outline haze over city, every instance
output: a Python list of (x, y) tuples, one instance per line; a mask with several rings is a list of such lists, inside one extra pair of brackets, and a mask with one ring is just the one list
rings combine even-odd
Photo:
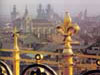
[[(0, 0), (0, 65), (0, 75), (35, 75), (67, 75), (86, 75), (91, 72), (93, 71), (93, 75), (96, 73), (96, 75), (99, 74), (95, 72), (100, 72), (100, 7), (100, 0)], [(69, 13), (65, 12), (68, 11)]]
[(26, 5), (28, 6), (29, 12), (30, 13), (33, 15), (34, 14), (35, 16), (36, 9), (39, 3), (40, 5), (40, 3), (43, 4), (44, 9), (45, 8), (47, 4), (51, 4), (52, 6), (53, 9), (54, 7), (54, 11), (55, 11), (62, 16), (65, 11), (70, 11), (71, 15), (76, 16), (80, 11), (84, 11), (86, 8), (88, 11), (88, 15), (91, 15), (89, 16), (94, 15), (100, 15), (99, 12), (100, 14), (100, 8), (99, 10), (100, 5), (100, 1), (98, 0), (0, 0), (0, 4), (1, 2), (0, 6), (2, 10), (1, 13), (5, 14), (6, 15), (10, 15), (10, 13), (12, 10), (14, 3), (17, 7), (17, 11), (20, 13), (23, 13)]

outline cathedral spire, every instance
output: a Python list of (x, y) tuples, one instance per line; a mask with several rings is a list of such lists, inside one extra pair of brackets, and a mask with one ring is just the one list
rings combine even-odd
[(16, 19), (17, 14), (18, 14), (16, 9), (16, 5), (13, 5), (13, 9), (11, 13), (11, 19), (14, 20)]
[(16, 12), (16, 5), (13, 5), (13, 12)]
[(44, 17), (42, 17), (43, 15), (43, 11), (42, 4), (39, 4), (37, 11), (37, 18), (40, 19)]
[(51, 4), (48, 4), (46, 8), (46, 18), (49, 19), (50, 19), (51, 15), (53, 14), (53, 10), (51, 6)]
[(84, 14), (84, 19), (87, 19), (87, 9), (85, 9)]
[(24, 19), (27, 15), (28, 17), (28, 9), (26, 4), (24, 15)]
[(25, 10), (25, 14), (28, 15), (28, 9), (26, 4)]

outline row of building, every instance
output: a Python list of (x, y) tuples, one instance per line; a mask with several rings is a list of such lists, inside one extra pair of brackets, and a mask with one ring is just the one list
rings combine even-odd
[(41, 36), (39, 35), (47, 34), (56, 33), (56, 29), (54, 28), (56, 28), (56, 24), (59, 22), (61, 22), (61, 19), (58, 14), (53, 11), (53, 9), (49, 3), (47, 6), (47, 10), (46, 8), (44, 12), (44, 10), (41, 4), (40, 4), (37, 10), (37, 14), (36, 18), (34, 18), (31, 16), (29, 16), (29, 12), (27, 6), (25, 9), (24, 15), (22, 17), (17, 15), (20, 13), (17, 12), (17, 8), (15, 4), (13, 7), (13, 9), (11, 13), (11, 24), (10, 25), (18, 27), (16, 28), (22, 31), (28, 33), (26, 32), (30, 33), (28, 32), (36, 34), (39, 38)]

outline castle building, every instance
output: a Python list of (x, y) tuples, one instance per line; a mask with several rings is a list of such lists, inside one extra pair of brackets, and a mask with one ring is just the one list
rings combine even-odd
[[(58, 33), (56, 31), (56, 24), (55, 26), (53, 21), (54, 21), (59, 18), (56, 17), (59, 17), (60, 19), (59, 15), (58, 15), (52, 11), (54, 10), (52, 9), (50, 4), (48, 4), (46, 9), (43, 9), (42, 4), (39, 4), (39, 6), (37, 10), (37, 14), (36, 18), (33, 19), (30, 15), (29, 17), (29, 11), (27, 7), (27, 5), (25, 8), (23, 17), (19, 18), (17, 18), (17, 15), (18, 13), (16, 9), (16, 5), (13, 6), (13, 10), (11, 14), (12, 20), (12, 21), (14, 24), (15, 25), (16, 25), (18, 29), (26, 33), (31, 33), (35, 35), (39, 38), (41, 38), (46, 39), (48, 36), (49, 35)], [(51, 15), (52, 16), (53, 16), (51, 21), (50, 19)]]
[(37, 33), (38, 38), (42, 36), (47, 37), (45, 36), (53, 33), (56, 33), (55, 28), (57, 27), (54, 25), (49, 21), (45, 19), (33, 19), (32, 22), (32, 33), (33, 31), (36, 35)]

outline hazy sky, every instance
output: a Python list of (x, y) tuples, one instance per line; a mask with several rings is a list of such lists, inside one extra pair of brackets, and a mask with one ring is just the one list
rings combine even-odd
[(12, 12), (12, 7), (15, 3), (17, 6), (17, 11), (20, 11), (18, 12), (23, 13), (26, 5), (27, 5), (30, 13), (35, 14), (37, 5), (40, 3), (42, 3), (44, 7), (49, 3), (50, 4), (51, 4), (55, 11), (59, 13), (60, 15), (64, 15), (62, 14), (66, 11), (70, 11), (71, 14), (76, 16), (80, 11), (84, 11), (87, 7), (88, 13), (90, 15), (100, 15), (100, 0), (0, 0), (0, 5), (3, 5), (1, 6), (0, 7), (2, 7), (3, 10), (1, 11), (4, 13), (10, 14), (11, 10)]

